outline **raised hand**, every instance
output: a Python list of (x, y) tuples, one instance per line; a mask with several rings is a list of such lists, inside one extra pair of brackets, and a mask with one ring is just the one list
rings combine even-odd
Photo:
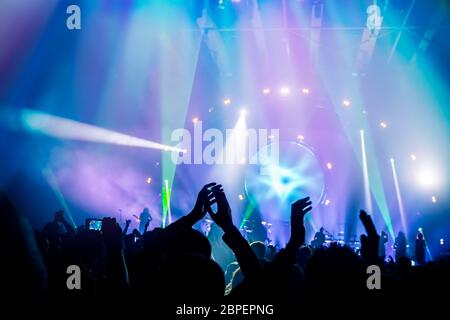
[(291, 205), (291, 237), (289, 241), (290, 245), (297, 248), (303, 244), (305, 240), (305, 236), (304, 217), (312, 208), (310, 199), (311, 198), (308, 197), (298, 200)]
[[(207, 205), (207, 209), (212, 219), (222, 230), (226, 232), (234, 227), (232, 220), (231, 209), (229, 205), (228, 201), (224, 192), (221, 185), (217, 185), (211, 188), (212, 196), (209, 201)], [(213, 202), (217, 202), (217, 211), (215, 214), (211, 208)]]
[(115, 218), (111, 218), (107, 217), (102, 219), (102, 226), (101, 235), (105, 245), (106, 261), (106, 268), (105, 272), (107, 281), (109, 286), (114, 289), (124, 290), (129, 287), (129, 282), (127, 266), (124, 258), (123, 245), (123, 232)]
[(65, 217), (65, 214), (63, 210), (59, 210), (55, 213), (54, 217), (54, 221), (58, 223), (62, 223), (65, 227), (67, 231), (69, 234), (73, 234), (75, 233), (75, 229), (73, 224), (68, 222)]
[(204, 217), (207, 211), (207, 207), (209, 208), (213, 203), (214, 202), (210, 200), (213, 198), (211, 190), (213, 187), (217, 186), (215, 182), (207, 184), (200, 190), (200, 191), (193, 209), (192, 210), (187, 216), (190, 220), (192, 224), (193, 225)]
[(101, 232), (103, 240), (107, 249), (110, 250), (122, 250), (122, 237), (123, 233), (120, 227), (115, 218), (105, 217), (102, 221), (102, 227)]
[(127, 219), (125, 225), (124, 229), (123, 230), (123, 235), (126, 235), (129, 227), (131, 223), (131, 220), (129, 219)]
[(362, 234), (360, 238), (361, 242), (361, 255), (367, 262), (372, 263), (377, 263), (379, 259), (378, 258), (378, 252), (380, 237), (378, 234), (371, 218), (364, 210), (360, 210), (360, 219), (364, 226), (366, 231), (367, 235)]

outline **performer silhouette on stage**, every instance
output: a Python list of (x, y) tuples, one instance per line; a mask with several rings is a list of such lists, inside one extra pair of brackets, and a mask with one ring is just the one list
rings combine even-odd
[(147, 224), (151, 222), (152, 221), (152, 217), (151, 216), (148, 208), (144, 208), (139, 217), (139, 230), (141, 234), (144, 234), (146, 232), (146, 228), (149, 226)]
[(312, 246), (316, 248), (320, 248), (325, 242), (325, 235), (324, 231), (325, 231), (323, 227), (321, 227), (319, 231), (315, 233), (314, 239), (311, 243)]

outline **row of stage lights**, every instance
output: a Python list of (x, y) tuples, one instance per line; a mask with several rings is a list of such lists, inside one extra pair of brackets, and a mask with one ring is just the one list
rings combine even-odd
[[(278, 90), (273, 90), (278, 92), (280, 96), (288, 96), (294, 92), (298, 92), (305, 96), (310, 95), (311, 91), (308, 87), (304, 87), (299, 90), (293, 90), (288, 86), (281, 86)], [(351, 102), (348, 98), (344, 98), (341, 103), (343, 108), (347, 109), (351, 107)], [(268, 95), (274, 92), (273, 91), (270, 87), (266, 87), (261, 90), (263, 95)], [(232, 104), (231, 98), (227, 97), (222, 100), (223, 106), (228, 106)], [(388, 128), (388, 123), (384, 120), (380, 120), (379, 125), (382, 129)], [(195, 115), (192, 119), (192, 123), (197, 123), (200, 119)], [(208, 109), (209, 114), (210, 113), (215, 110), (212, 107)], [(365, 109), (361, 113), (366, 114)], [(241, 112), (246, 112), (246, 110), (242, 109)]]
[[(306, 96), (311, 93), (311, 89), (307, 87), (303, 87), (295, 90), (288, 86), (282, 86), (276, 89), (268, 87), (264, 87), (261, 91), (262, 95), (278, 94), (283, 97), (288, 96), (294, 93), (301, 94)], [(433, 183), (433, 178), (431, 173), (424, 171), (418, 173), (417, 178), (420, 185), (424, 186), (428, 186)], [(341, 102), (341, 106), (345, 109), (349, 109), (352, 104), (350, 98), (344, 98)], [(224, 107), (232, 105), (232, 99), (229, 97), (225, 97), (222, 101)], [(388, 122), (382, 119), (379, 123), (379, 127), (382, 129), (388, 128)], [(296, 136), (296, 140), (301, 143), (305, 143), (305, 137), (303, 134), (299, 134)], [(334, 166), (332, 162), (325, 162), (325, 168), (329, 171), (333, 170)], [(413, 161), (417, 161), (417, 154), (411, 153), (409, 158)], [(192, 121), (194, 124), (198, 123), (201, 119), (197, 116), (193, 116)], [(331, 199), (326, 199), (321, 203), (326, 206), (327, 206), (331, 203)], [(438, 198), (434, 195), (431, 195), (431, 203), (436, 203)], [(245, 109), (240, 109), (240, 115), (247, 115), (247, 110)], [(240, 193), (237, 198), (241, 201), (244, 201), (244, 196)], [(147, 183), (151, 184), (151, 179), (150, 176), (147, 180)], [(215, 109), (213, 108), (209, 108), (208, 111), (210, 113)], [(269, 139), (273, 139), (273, 136), (269, 136)], [(366, 113), (363, 109), (363, 113), (366, 114)]]

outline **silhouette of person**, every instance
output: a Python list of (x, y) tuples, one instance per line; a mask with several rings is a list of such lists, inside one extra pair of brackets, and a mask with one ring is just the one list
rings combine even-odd
[(407, 241), (404, 232), (400, 231), (399, 231), (397, 236), (395, 240), (394, 246), (395, 252), (396, 261), (398, 261), (400, 257), (406, 257), (407, 255), (406, 251), (407, 247)]
[(415, 243), (415, 259), (418, 265), (425, 265), (426, 247), (426, 241), (425, 241), (423, 233), (419, 230), (418, 232)]
[(388, 236), (386, 232), (384, 231), (382, 231), (381, 234), (379, 241), (378, 256), (383, 259), (385, 258), (386, 254), (385, 244), (388, 242)]
[(325, 242), (325, 236), (324, 229), (322, 226), (319, 231), (315, 233), (314, 239), (311, 243), (312, 246), (316, 248), (320, 248)]
[(151, 221), (152, 221), (152, 217), (151, 216), (148, 208), (144, 208), (139, 217), (139, 230), (141, 234), (144, 234), (146, 230), (146, 224)]

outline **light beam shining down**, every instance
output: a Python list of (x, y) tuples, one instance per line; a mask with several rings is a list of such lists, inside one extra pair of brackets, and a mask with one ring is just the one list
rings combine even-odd
[(396, 192), (397, 199), (399, 210), (402, 226), (404, 232), (407, 232), (407, 229), (405, 215), (402, 198), (401, 195), (398, 180), (396, 171), (395, 162), (393, 158), (390, 159), (391, 164), (394, 181)]
[(20, 116), (21, 124), (23, 128), (29, 131), (57, 138), (73, 140), (88, 141), (100, 143), (113, 144), (136, 147), (154, 149), (177, 152), (186, 152), (186, 150), (135, 137), (88, 124), (36, 111), (28, 109), (22, 109)]
[(172, 222), (171, 210), (170, 201), (170, 196), (169, 183), (167, 179), (165, 181), (165, 193), (167, 209), (168, 224), (171, 224)]
[(366, 210), (370, 212), (372, 212), (372, 203), (370, 189), (368, 169), (367, 162), (366, 150), (365, 146), (364, 131), (360, 130), (361, 145), (362, 161), (363, 168), (364, 188), (364, 193)]

